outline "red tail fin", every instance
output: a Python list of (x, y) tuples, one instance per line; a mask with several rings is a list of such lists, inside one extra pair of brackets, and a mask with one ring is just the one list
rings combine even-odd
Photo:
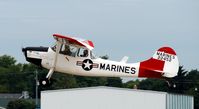
[(158, 50), (157, 50), (153, 56), (153, 57), (148, 60), (144, 61), (140, 63), (139, 76), (140, 77), (158, 78), (162, 77), (163, 76), (168, 77), (172, 77), (176, 76), (179, 68), (178, 56), (177, 58), (175, 51), (172, 48), (168, 47), (163, 47)]

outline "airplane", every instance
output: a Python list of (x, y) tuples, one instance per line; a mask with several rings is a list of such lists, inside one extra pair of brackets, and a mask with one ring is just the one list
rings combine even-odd
[(92, 51), (94, 49), (94, 45), (92, 41), (74, 37), (66, 36), (58, 34), (52, 34), (56, 42), (54, 46), (50, 47), (30, 47), (22, 48), (22, 52), (23, 52), (27, 61), (36, 65), (50, 70), (44, 79), (40, 80), (40, 84), (43, 86), (48, 86), (51, 82), (50, 80), (52, 75), (55, 71), (68, 74), (84, 76), (107, 77), (127, 77), (150, 78), (171, 78), (176, 76), (179, 68), (179, 62), (176, 53), (172, 48), (168, 47), (162, 47), (156, 51), (152, 57), (147, 60), (139, 62), (133, 63), (127, 63), (128, 59), (129, 58), (125, 56), (120, 62), (115, 61), (107, 60), (99, 58), (94, 55)]

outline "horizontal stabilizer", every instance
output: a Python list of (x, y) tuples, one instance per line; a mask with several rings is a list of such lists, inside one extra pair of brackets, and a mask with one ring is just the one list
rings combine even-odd
[(129, 57), (125, 56), (124, 56), (120, 62), (126, 63), (128, 61)]

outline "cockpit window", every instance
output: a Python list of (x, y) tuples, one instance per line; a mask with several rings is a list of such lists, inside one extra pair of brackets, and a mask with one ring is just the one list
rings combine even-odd
[(61, 47), (60, 52), (61, 54), (68, 55), (70, 56), (72, 53), (70, 50), (70, 46), (66, 45), (63, 44)]
[[(62, 44), (60, 50), (60, 52), (58, 53), (65, 55), (76, 57), (75, 56), (78, 50), (78, 48), (74, 46), (70, 45)], [(51, 50), (56, 51), (56, 45), (51, 48), (53, 49)]]
[(80, 48), (77, 56), (82, 57), (88, 57), (88, 53), (89, 53), (87, 49), (83, 48)]
[[(82, 57), (86, 57), (90, 56), (91, 60), (92, 59), (96, 59), (97, 58), (93, 53), (93, 52), (85, 48), (79, 48), (75, 46), (71, 45), (62, 44), (60, 50), (60, 52), (58, 53), (65, 55), (71, 56), (76, 57), (74, 56)], [(54, 47), (51, 47), (54, 52), (56, 52), (56, 45), (52, 46)], [(90, 52), (90, 55), (89, 54)]]

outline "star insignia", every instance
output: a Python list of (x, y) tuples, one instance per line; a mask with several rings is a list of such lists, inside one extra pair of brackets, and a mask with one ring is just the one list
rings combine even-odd
[(95, 63), (91, 62), (93, 61), (89, 59), (86, 59), (82, 61), (77, 61), (76, 65), (78, 66), (82, 66), (82, 67), (85, 71), (89, 71), (93, 68), (98, 68), (99, 65)]

